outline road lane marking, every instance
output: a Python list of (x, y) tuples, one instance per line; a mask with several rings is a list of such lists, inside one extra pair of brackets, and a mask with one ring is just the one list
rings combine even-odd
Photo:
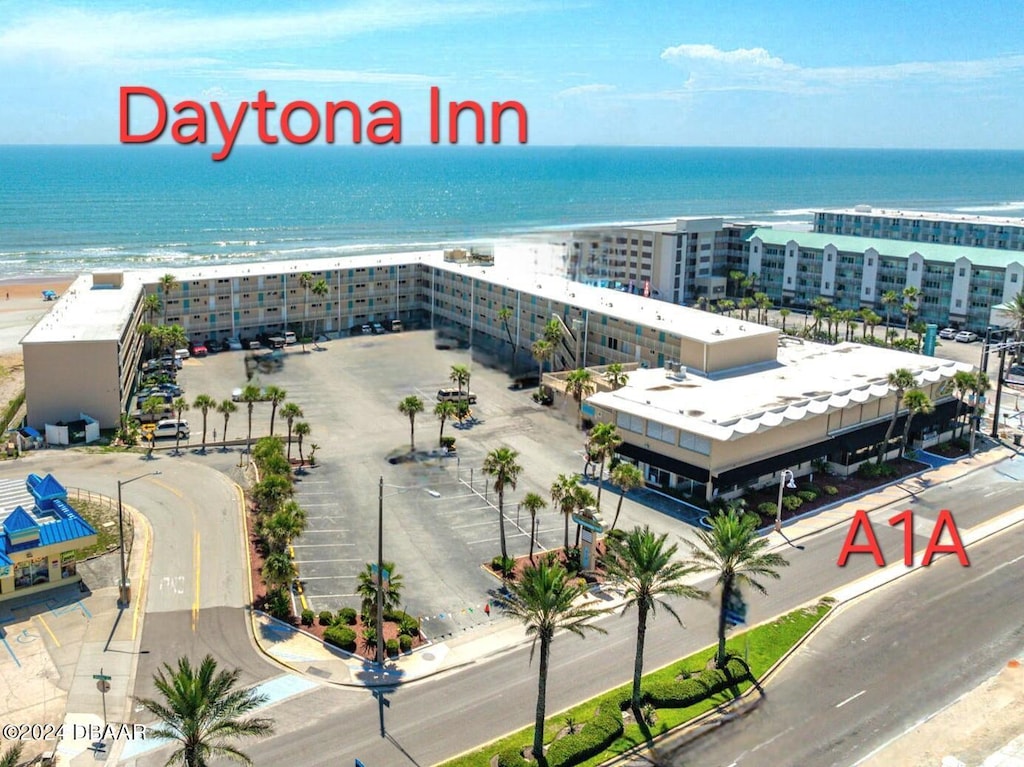
[(865, 694), (866, 690), (863, 690), (839, 703), (834, 707), (840, 708), (864, 694)]
[(171, 492), (180, 498), (184, 498), (183, 493), (176, 488), (161, 481), (156, 479), (150, 479), (153, 483), (158, 485)]
[(197, 629), (198, 616), (199, 610), (200, 588), (200, 535), (197, 527), (194, 530), (194, 562), (195, 584), (195, 593), (192, 608), (192, 628), (194, 634)]
[(45, 621), (40, 614), (33, 617), (35, 617), (47, 632), (57, 647), (61, 647), (61, 644), (53, 632)]

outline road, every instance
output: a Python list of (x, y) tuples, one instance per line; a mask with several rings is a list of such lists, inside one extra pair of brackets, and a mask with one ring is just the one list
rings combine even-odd
[(752, 713), (729, 724), (719, 735), (703, 738), (669, 756), (665, 763), (680, 767), (694, 765), (844, 766), (855, 764), (881, 744), (902, 733), (997, 672), (1012, 657), (1024, 651), (1024, 633), (1019, 610), (1007, 608), (1008, 597), (1019, 593), (1024, 557), (1024, 526), (1020, 525), (971, 548), (972, 567), (966, 573), (950, 556), (855, 602), (835, 615), (772, 680), (764, 702)]
[[(253, 754), (257, 766), (280, 764), (294, 754), (297, 743), (316, 745), (304, 758), (307, 765), (331, 765), (359, 758), (367, 765), (431, 764), (530, 723), (536, 692), (535, 667), (529, 666), (528, 648), (519, 648), (440, 679), (428, 680), (399, 688), (389, 695), (391, 706), (384, 711), (388, 738), (379, 735), (378, 705), (368, 692), (347, 693), (321, 689), (272, 709), (281, 734), (261, 744)], [(608, 618), (600, 623), (610, 633), (581, 640), (571, 636), (559, 636), (554, 643), (547, 709), (553, 713), (629, 679), (635, 628), (635, 614)], [(801, 542), (805, 549), (788, 551), (791, 564), (779, 582), (770, 584), (770, 599), (751, 599), (750, 616), (753, 623), (788, 610), (876, 569), (870, 555), (854, 555), (844, 569), (835, 564), (846, 530), (844, 526)], [(960, 526), (968, 526), (1018, 505), (1019, 486), (1011, 479), (991, 469), (964, 480), (925, 491), (912, 506), (919, 509), (915, 549), (923, 549), (932, 526), (923, 522), (941, 508), (952, 508)], [(680, 607), (687, 628), (683, 631), (664, 615), (652, 623), (647, 636), (646, 668), (653, 669), (713, 642), (715, 612), (710, 605), (689, 603)], [(888, 527), (884, 521), (905, 508), (903, 504), (871, 513), (877, 536), (889, 562), (902, 558), (902, 531)], [(960, 568), (948, 557), (935, 563), (934, 573), (945, 567), (949, 582), (964, 587), (979, 575), (979, 567)], [(970, 687), (969, 679), (958, 675), (938, 680), (950, 696)], [(975, 652), (958, 649), (949, 655), (955, 665)], [(914, 654), (918, 637), (904, 636), (902, 643)], [(903, 610), (910, 614), (921, 607), (912, 597)], [(883, 736), (867, 732), (864, 743), (879, 743)], [(820, 706), (821, 696), (808, 696), (805, 688), (802, 695)], [(932, 630), (929, 640), (938, 640), (942, 633)], [(970, 646), (971, 629), (961, 637)], [(869, 650), (875, 655), (882, 645), (875, 643)], [(919, 583), (933, 576), (915, 576)]]

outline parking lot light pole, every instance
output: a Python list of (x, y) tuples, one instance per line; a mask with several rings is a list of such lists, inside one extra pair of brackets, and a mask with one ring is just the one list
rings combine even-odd
[[(776, 532), (781, 532), (782, 528), (782, 521), (781, 517), (784, 488), (796, 489), (795, 478), (791, 470), (785, 469), (780, 476), (777, 510), (774, 528)], [(787, 475), (789, 479), (788, 484), (786, 484)]]
[(131, 601), (130, 584), (127, 579), (126, 566), (125, 541), (123, 519), (122, 487), (137, 480), (152, 476), (162, 474), (158, 469), (127, 480), (117, 480), (118, 494), (118, 516), (120, 551), (120, 576), (118, 601), (120, 606), (124, 608), (128, 607)]

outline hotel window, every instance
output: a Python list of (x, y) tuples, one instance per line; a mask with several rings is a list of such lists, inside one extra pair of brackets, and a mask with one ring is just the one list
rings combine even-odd
[(873, 266), (873, 258), (868, 258), (867, 266), (871, 267)]
[(1013, 283), (1017, 283), (1018, 279), (1018, 275), (1016, 273), (1012, 273), (1010, 276), (1010, 282)]
[(617, 425), (621, 428), (631, 432), (643, 434), (643, 419), (638, 416), (634, 416), (627, 413), (619, 412), (617, 415)]
[(962, 268), (962, 266), (959, 270), (959, 277), (965, 277), (965, 268)]
[(827, 255), (827, 262), (832, 262), (832, 255), (833, 254), (829, 253)]
[(679, 438), (678, 443), (679, 447), (705, 455), (709, 455), (711, 447), (710, 441), (706, 438), (687, 432), (681, 432)]
[(911, 271), (916, 272), (918, 271), (918, 263), (914, 262), (911, 266), (912, 266)]
[(962, 300), (960, 299), (956, 299), (955, 303), (955, 307), (958, 308), (962, 308)]

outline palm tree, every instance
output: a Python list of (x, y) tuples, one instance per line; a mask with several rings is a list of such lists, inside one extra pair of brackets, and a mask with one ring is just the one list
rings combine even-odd
[(579, 487), (579, 480), (577, 475), (559, 474), (550, 489), (552, 503), (557, 507), (564, 517), (564, 550), (568, 554), (569, 546), (569, 524), (570, 518), (576, 507), (576, 491)]
[(494, 477), (494, 489), (498, 496), (499, 533), (500, 541), (500, 553), (503, 561), (508, 558), (504, 525), (503, 504), (505, 487), (515, 490), (518, 477), (522, 470), (522, 466), (517, 463), (518, 452), (510, 448), (503, 446), (490, 451), (485, 458), (482, 469), (485, 474)]
[(164, 297), (162, 301), (163, 307), (163, 324), (166, 325), (167, 319), (167, 305), (169, 296), (176, 283), (175, 275), (167, 273), (159, 278), (159, 282)]
[(217, 402), (210, 396), (206, 394), (199, 394), (193, 402), (193, 406), (202, 413), (203, 420), (202, 431), (202, 453), (206, 454), (207, 419), (209, 411), (217, 408)]
[[(1024, 291), (1019, 291), (1006, 303), (1007, 307), (1006, 311), (1012, 321), (1014, 328), (1014, 340), (1020, 342), (1024, 336)], [(1018, 347), (1016, 356), (1019, 361), (1022, 353), (1022, 348)]]
[(908, 337), (910, 325), (917, 311), (921, 293), (919, 289), (913, 286), (906, 286), (902, 292), (902, 297), (907, 300), (902, 307), (902, 311), (906, 317), (905, 324), (904, 341)]
[(974, 384), (972, 389), (974, 402), (971, 417), (971, 445), (973, 451), (974, 437), (977, 428), (980, 423), (980, 418), (984, 411), (984, 405), (981, 399), (991, 387), (990, 380), (986, 372), (982, 371), (978, 371), (974, 376)]
[(791, 314), (791, 310), (785, 307), (779, 310), (779, 315), (782, 321), (782, 325), (781, 329), (784, 334), (786, 333), (786, 321), (787, 317)]
[(525, 495), (519, 505), (529, 512), (531, 521), (530, 542), (530, 549), (529, 556), (532, 564), (534, 561), (534, 549), (536, 529), (536, 518), (538, 511), (547, 507), (547, 502), (538, 493), (530, 492)]
[(271, 588), (287, 586), (297, 577), (297, 568), (287, 551), (278, 550), (270, 552), (265, 560), (261, 573), (264, 582)]
[(264, 389), (263, 399), (270, 402), (272, 407), (269, 436), (273, 436), (274, 432), (275, 418), (279, 406), (285, 399), (287, 395), (287, 391), (275, 385), (270, 385)]
[(749, 321), (749, 311), (756, 306), (754, 299), (748, 297), (743, 297), (738, 302), (737, 307), (742, 313), (744, 321)]
[(302, 351), (305, 353), (306, 326), (309, 312), (309, 294), (310, 288), (314, 283), (314, 278), (312, 274), (308, 272), (304, 272), (299, 275), (298, 281), (299, 285), (304, 289), (304, 308), (303, 317), (300, 334), (301, 335)]
[(410, 452), (415, 452), (414, 439), (414, 428), (416, 415), (424, 410), (424, 403), (420, 397), (413, 395), (409, 395), (399, 402), (398, 407), (398, 411), (402, 414), (408, 416), (410, 424)]
[[(957, 398), (957, 402), (954, 423), (954, 425), (960, 424), (964, 402), (965, 402), (968, 393), (972, 392), (976, 382), (975, 376), (972, 372), (964, 371), (959, 371), (953, 375), (952, 386)], [(960, 436), (962, 439), (963, 427), (961, 423)]]
[(257, 515), (261, 517), (268, 517), (277, 513), (294, 493), (294, 486), (290, 477), (280, 474), (268, 474), (252, 487), (252, 498), (255, 503)]
[(444, 400), (436, 404), (433, 412), (440, 422), (439, 445), (443, 445), (443, 432), (446, 421), (456, 415), (457, 411), (457, 407), (455, 403), (450, 400)]
[(244, 388), (240, 397), (240, 401), (246, 403), (248, 416), (247, 449), (252, 437), (252, 417), (255, 403), (263, 399), (261, 388), (254, 384), (249, 384)]
[[(182, 397), (178, 397), (173, 401), (172, 406), (176, 414), (176, 418), (180, 423), (182, 414), (189, 410), (189, 403)], [(175, 432), (175, 454), (179, 454), (180, 437), (181, 431), (179, 426)]]
[(181, 764), (185, 767), (205, 767), (212, 758), (227, 757), (247, 765), (252, 765), (252, 760), (228, 741), (236, 738), (268, 736), (273, 732), (272, 720), (265, 718), (242, 718), (266, 703), (268, 698), (252, 689), (236, 689), (240, 670), (218, 671), (216, 661), (208, 654), (197, 668), (193, 668), (186, 657), (179, 658), (176, 670), (166, 663), (154, 676), (154, 684), (163, 699), (137, 698), (137, 702), (157, 717), (159, 724), (150, 730), (153, 736), (179, 742), (180, 746), (168, 759), (167, 764)]
[(659, 604), (682, 626), (681, 618), (663, 597), (680, 597), (688, 599), (707, 599), (708, 593), (684, 583), (684, 579), (695, 571), (693, 564), (674, 560), (678, 547), (676, 543), (666, 547), (667, 534), (656, 535), (647, 526), (634, 528), (622, 539), (607, 539), (608, 551), (605, 562), (609, 578), (625, 587), (622, 613), (635, 606), (638, 611), (636, 649), (631, 704), (635, 716), (640, 722), (641, 692), (645, 639), (648, 614), (654, 618)]
[[(377, 580), (372, 564), (367, 563), (364, 570), (359, 571), (356, 595), (360, 597), (362, 615), (369, 616), (375, 614), (378, 587)], [(392, 612), (400, 608), (403, 583), (403, 576), (397, 573), (393, 562), (383, 561), (382, 566), (388, 573), (387, 587), (381, 593), (383, 612)]]
[(615, 514), (610, 529), (615, 529), (621, 510), (624, 497), (629, 491), (644, 486), (643, 472), (635, 465), (623, 462), (617, 465), (611, 474), (610, 481), (621, 491)]
[(299, 455), (300, 457), (300, 468), (304, 466), (305, 464), (303, 453), (303, 439), (311, 433), (311, 428), (308, 422), (300, 421), (294, 424), (294, 432), (297, 437)]
[(540, 652), (538, 676), (538, 690), (533, 741), (533, 755), (539, 764), (544, 764), (543, 741), (550, 646), (557, 630), (566, 630), (583, 638), (586, 629), (606, 634), (604, 629), (587, 622), (603, 614), (604, 610), (587, 607), (577, 603), (586, 592), (586, 585), (570, 580), (568, 572), (561, 564), (549, 564), (542, 559), (538, 565), (526, 569), (519, 580), (511, 584), (509, 598), (505, 601), (503, 609), (509, 616), (518, 619), (526, 628), (526, 633), (534, 637), (530, 658), (531, 662), (538, 643)]
[(231, 414), (237, 411), (237, 407), (231, 399), (224, 399), (216, 408), (217, 412), (223, 415), (224, 420), (223, 433), (224, 444), (222, 450), (227, 451), (226, 441), (227, 443), (228, 425), (229, 419)]
[(717, 572), (717, 583), (722, 586), (718, 625), (718, 647), (715, 664), (722, 669), (727, 662), (725, 633), (727, 628), (726, 611), (732, 594), (745, 585), (762, 594), (767, 594), (765, 587), (754, 576), (780, 578), (776, 569), (790, 564), (780, 554), (764, 552), (768, 544), (768, 538), (758, 536), (756, 528), (757, 520), (756, 515), (740, 515), (735, 508), (731, 508), (710, 518), (711, 530), (697, 530), (698, 543), (690, 543), (694, 564), (694, 572)]
[(905, 392), (915, 384), (914, 374), (906, 368), (900, 368), (887, 375), (888, 384), (895, 392), (896, 396), (892, 416), (883, 441), (880, 445), (876, 463), (880, 465), (883, 461), (894, 429)]
[(728, 281), (733, 282), (733, 288), (732, 295), (736, 296), (740, 296), (741, 285), (746, 277), (745, 271), (737, 270), (731, 270), (728, 274)]
[(512, 360), (513, 368), (513, 374), (514, 376), (517, 355), (518, 351), (518, 346), (513, 337), (511, 332), (510, 321), (514, 315), (513, 308), (505, 306), (498, 310), (497, 317), (499, 321), (501, 321), (506, 332), (508, 340), (513, 352)]
[(554, 354), (554, 348), (553, 344), (545, 339), (539, 339), (532, 344), (531, 349), (532, 355), (539, 365), (539, 376), (538, 374), (539, 383), (538, 394), (543, 390), (543, 382), (542, 384), (544, 363), (552, 358)]
[(616, 449), (623, 441), (617, 430), (617, 426), (612, 423), (601, 422), (595, 425), (590, 432), (588, 446), (588, 452), (592, 455), (599, 457), (599, 467), (596, 505), (599, 512), (604, 473), (605, 461), (614, 454)]
[(286, 459), (290, 462), (290, 454), (293, 425), (298, 418), (302, 418), (304, 414), (300, 406), (294, 403), (285, 403), (281, 409), (281, 415), (286, 421), (288, 432), (288, 442)]
[(566, 379), (566, 392), (577, 402), (578, 418), (578, 426), (582, 420), (582, 399), (593, 393), (595, 389), (595, 384), (592, 379), (591, 372), (583, 368), (579, 368), (569, 373)]
[(0, 767), (18, 767), (24, 746), (24, 742), (19, 742), (12, 745), (0, 755)]
[(721, 299), (716, 302), (716, 307), (717, 311), (727, 316), (731, 316), (731, 312), (736, 308), (736, 304), (733, 300), (727, 299)]
[(307, 523), (306, 512), (293, 500), (289, 500), (270, 515), (266, 517), (261, 526), (261, 536), (266, 542), (270, 551), (285, 551), (292, 541), (304, 532)]
[[(323, 306), (322, 308), (323, 299), (330, 293), (330, 288), (325, 279), (321, 278), (311, 287), (311, 292), (321, 301), (321, 309), (320, 313), (323, 314)], [(317, 329), (316, 318), (314, 318), (313, 326), (314, 346), (316, 343)]]
[(883, 293), (881, 301), (885, 314), (885, 320), (886, 330), (887, 334), (890, 324), (891, 314), (892, 308), (901, 302), (900, 296), (895, 290), (890, 290)]
[(912, 420), (914, 416), (919, 414), (926, 415), (933, 413), (935, 409), (934, 404), (927, 393), (919, 389), (911, 389), (904, 394), (903, 402), (908, 410), (907, 417), (902, 438), (901, 451), (901, 455), (905, 455), (908, 443)]
[(560, 319), (553, 317), (544, 325), (543, 335), (544, 339), (550, 342), (553, 346), (557, 345), (562, 338), (562, 323)]
[(144, 296), (142, 303), (142, 309), (148, 316), (148, 321), (152, 326), (155, 315), (162, 310), (163, 304), (159, 295), (152, 293)]
[(451, 365), (449, 380), (458, 386), (458, 392), (461, 398), (464, 386), (468, 392), (469, 383), (471, 374), (468, 366), (461, 364)]
[(623, 387), (628, 381), (629, 376), (624, 371), (622, 363), (610, 363), (604, 373), (605, 380), (612, 386), (613, 390), (617, 390)]

